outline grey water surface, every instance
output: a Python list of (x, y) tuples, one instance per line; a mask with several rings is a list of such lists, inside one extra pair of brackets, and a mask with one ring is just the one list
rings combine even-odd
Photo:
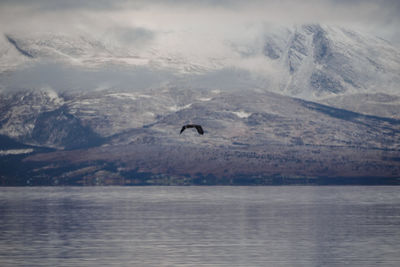
[(0, 266), (400, 266), (400, 187), (364, 187), (360, 186), (314, 187), (226, 187), (66, 187), (0, 188)]

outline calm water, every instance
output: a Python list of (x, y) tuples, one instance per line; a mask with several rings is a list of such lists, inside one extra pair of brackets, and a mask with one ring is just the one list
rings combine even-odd
[(0, 188), (0, 266), (302, 266), (400, 266), (400, 187), (91, 187), (79, 188), (75, 187), (53, 188)]

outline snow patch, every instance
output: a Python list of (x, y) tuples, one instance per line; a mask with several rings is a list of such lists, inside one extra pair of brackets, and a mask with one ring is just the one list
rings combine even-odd
[(77, 101), (73, 104), (76, 105), (92, 105), (96, 103), (98, 103), (98, 99), (97, 101), (95, 100), (80, 100), (82, 101)]
[(83, 114), (94, 114), (97, 112), (94, 110), (80, 110), (79, 112)]
[(109, 96), (120, 99), (129, 99), (136, 100), (137, 98), (134, 94), (128, 93), (110, 93), (112, 94), (107, 94), (107, 96)]
[(55, 92), (52, 88), (48, 87), (42, 89), (50, 100), (54, 103), (57, 104), (63, 104), (64, 101), (58, 96), (57, 92)]
[(34, 150), (30, 148), (31, 149), (18, 149), (4, 150), (0, 150), (0, 156), (12, 155), (25, 154), (32, 153)]
[(152, 117), (155, 117), (155, 113), (148, 111), (144, 113), (144, 115)]
[(181, 110), (186, 109), (190, 107), (191, 107), (192, 103), (189, 104), (184, 106), (177, 106), (175, 105), (168, 108), (169, 110), (175, 112)]
[(139, 94), (140, 95), (136, 95), (139, 97), (144, 98), (152, 98), (152, 96), (150, 95)]
[(198, 98), (199, 101), (203, 101), (204, 102), (212, 100), (212, 98)]
[(247, 118), (251, 115), (253, 114), (251, 113), (250, 113), (243, 111), (233, 111), (231, 112), (237, 116), (237, 117), (242, 118)]
[(119, 99), (126, 99), (137, 100), (139, 98), (150, 98), (153, 96), (142, 94), (124, 93), (111, 93), (106, 95), (107, 96), (113, 97)]

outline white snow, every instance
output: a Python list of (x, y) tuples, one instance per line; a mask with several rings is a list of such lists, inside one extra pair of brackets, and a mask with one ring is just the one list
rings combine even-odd
[(212, 100), (212, 98), (198, 98), (197, 100), (204, 102)]
[(176, 106), (178, 105), (171, 106), (168, 108), (169, 110), (174, 112), (189, 108), (191, 107), (192, 103), (188, 104), (184, 106)]
[(152, 96), (151, 95), (139, 94), (136, 96), (143, 98), (152, 98)]
[(13, 155), (23, 154), (27, 154), (32, 152), (35, 150), (30, 148), (31, 149), (16, 149), (4, 150), (0, 150), (0, 156)]
[[(400, 81), (400, 52), (398, 48), (376, 37), (337, 27), (322, 25), (313, 27), (320, 27), (323, 38), (327, 39), (328, 49), (333, 59), (327, 63), (315, 61), (315, 45), (313, 41), (316, 33), (311, 31), (309, 26), (300, 26), (271, 28), (257, 36), (249, 35), (250, 39), (234, 38), (234, 34), (227, 37), (223, 41), (218, 37), (203, 32), (199, 34), (191, 31), (161, 33), (148, 47), (141, 49), (123, 46), (113, 39), (77, 32), (73, 34), (44, 32), (38, 32), (26, 35), (10, 34), (20, 48), (35, 54), (35, 59), (24, 56), (3, 36), (0, 40), (0, 72), (24, 68), (26, 62), (36, 62), (58, 60), (73, 66), (78, 62), (89, 68), (113, 64), (117, 66), (145, 66), (153, 70), (166, 69), (181, 78), (184, 74), (212, 73), (231, 68), (245, 70), (251, 73), (262, 89), (310, 100), (320, 100), (328, 97), (361, 93), (376, 93), (377, 91), (400, 96), (398, 88)], [(342, 83), (344, 88), (342, 92), (321, 91), (311, 86), (311, 75), (319, 70), (327, 77), (328, 85), (330, 77), (336, 83)], [(134, 100), (140, 97), (147, 98), (152, 97), (145, 94), (117, 93), (109, 96)], [(269, 58), (265, 51), (266, 44), (270, 44), (277, 52), (277, 59)], [(216, 80), (224, 79), (223, 73), (219, 76), (211, 77)], [(198, 98), (198, 101), (210, 101), (209, 97)], [(213, 90), (212, 93), (219, 94), (220, 90)], [(289, 71), (290, 66), (296, 70)]]
[(251, 113), (250, 113), (243, 111), (233, 111), (231, 112), (237, 116), (237, 117), (242, 118), (247, 118), (251, 115), (253, 114)]
[(114, 97), (120, 99), (127, 99), (136, 100), (137, 98), (134, 94), (130, 93), (113, 93), (105, 95), (108, 96)]

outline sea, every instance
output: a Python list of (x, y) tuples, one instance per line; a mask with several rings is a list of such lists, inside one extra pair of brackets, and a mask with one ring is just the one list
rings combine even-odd
[(151, 186), (147, 187), (0, 187), (0, 266), (211, 266), (400, 266), (400, 186), (275, 186), (255, 187), (227, 186), (200, 186), (162, 187)]

